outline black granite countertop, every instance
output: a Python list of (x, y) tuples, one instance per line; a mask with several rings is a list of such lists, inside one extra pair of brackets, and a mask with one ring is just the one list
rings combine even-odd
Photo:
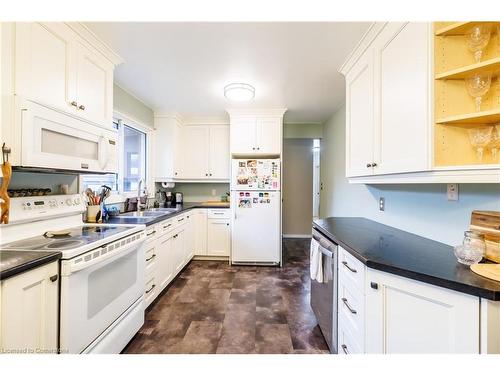
[(209, 209), (212, 208), (225, 209), (229, 208), (229, 201), (226, 206), (222, 206), (219, 204), (213, 204), (198, 202), (184, 202), (186, 203), (176, 205), (171, 207), (177, 210), (173, 212), (167, 212), (163, 215), (156, 216), (152, 217), (120, 217), (119, 215), (111, 218), (104, 223), (115, 224), (134, 224), (132, 225), (143, 224), (149, 226), (170, 218), (185, 212), (192, 209), (199, 208), (205, 208)]
[(0, 281), (48, 263), (58, 260), (61, 256), (61, 252), (37, 251), (29, 251), (7, 250), (0, 250)]
[(480, 276), (472, 272), (469, 267), (458, 263), (453, 253), (453, 247), (448, 245), (363, 218), (353, 218), (333, 217), (314, 221), (313, 226), (332, 241), (341, 246), (370, 268), (379, 270), (442, 287), (491, 300), (500, 301), (500, 283)]

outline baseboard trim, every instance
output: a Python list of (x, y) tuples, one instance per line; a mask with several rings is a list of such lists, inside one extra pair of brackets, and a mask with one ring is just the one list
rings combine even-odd
[(310, 238), (313, 236), (310, 234), (283, 234), (282, 238)]
[(203, 256), (197, 255), (193, 257), (193, 260), (204, 260), (225, 261), (229, 261), (229, 257), (227, 256)]

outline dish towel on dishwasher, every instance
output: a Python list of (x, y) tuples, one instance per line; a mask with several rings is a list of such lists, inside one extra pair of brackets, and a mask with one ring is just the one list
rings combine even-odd
[(315, 280), (321, 283), (323, 282), (323, 276), (322, 257), (322, 253), (319, 249), (319, 243), (314, 239), (312, 238), (310, 248), (310, 276), (312, 280)]

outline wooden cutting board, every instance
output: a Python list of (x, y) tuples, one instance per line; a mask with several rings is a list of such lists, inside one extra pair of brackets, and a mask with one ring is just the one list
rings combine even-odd
[(212, 206), (229, 207), (230, 205), (230, 203), (229, 202), (213, 201), (205, 201), (207, 202), (202, 202), (201, 205), (206, 206)]
[(500, 264), (500, 211), (472, 211), (470, 229), (482, 233), (485, 237), (486, 250), (485, 254), (485, 258)]
[(470, 266), (470, 267), (473, 272), (487, 278), (500, 282), (500, 264), (474, 264)]

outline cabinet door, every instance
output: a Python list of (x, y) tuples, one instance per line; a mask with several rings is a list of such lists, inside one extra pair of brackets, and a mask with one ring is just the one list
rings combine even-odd
[(163, 117), (157, 117), (155, 120), (155, 178), (158, 180), (170, 180), (182, 177), (182, 127), (175, 118)]
[(171, 254), (173, 251), (173, 240), (172, 235), (167, 233), (159, 238), (157, 242), (157, 248), (156, 252), (157, 256), (156, 263), (156, 278), (158, 285), (159, 292), (165, 288), (173, 277), (173, 270), (174, 264), (172, 261), (173, 258)]
[(376, 85), (378, 94), (376, 106), (379, 112), (376, 121), (374, 162), (378, 165), (373, 168), (375, 174), (422, 171), (427, 170), (429, 166), (429, 150), (430, 140), (429, 136), (430, 122), (430, 82), (431, 76), (429, 55), (430, 51), (430, 23), (414, 22), (410, 23), (388, 22), (375, 42), (375, 71), (380, 73), (376, 77)]
[(257, 145), (256, 144), (256, 126), (257, 122), (256, 118), (231, 118), (230, 129), (230, 148), (232, 154), (252, 154), (256, 152)]
[(63, 23), (20, 23), (16, 23), (15, 82), (15, 93), (40, 103), (66, 111), (75, 112), (77, 108), (70, 103), (76, 101), (76, 80), (74, 42), (74, 33)]
[(230, 227), (229, 220), (225, 219), (209, 219), (207, 229), (207, 255), (212, 256), (230, 256)]
[[(366, 353), (479, 353), (479, 298), (405, 278), (369, 269), (367, 273), (366, 284)], [(375, 290), (370, 283), (376, 283), (379, 287)]]
[(77, 107), (78, 115), (106, 127), (112, 128), (113, 92), (113, 65), (95, 51), (81, 42), (77, 42)]
[(270, 154), (281, 154), (282, 136), (282, 119), (278, 117), (279, 118), (260, 118), (257, 120), (256, 131), (256, 135), (257, 153), (269, 155)]
[(177, 230), (173, 236), (173, 241), (172, 243), (174, 255), (174, 277), (181, 271), (185, 264), (185, 247), (184, 243), (185, 239), (185, 229), (183, 225), (182, 227)]
[(369, 48), (358, 61), (346, 77), (346, 173), (347, 177), (371, 175), (374, 169), (366, 166), (373, 163), (374, 120), (374, 83), (373, 60), (373, 51)]
[(58, 262), (54, 262), (1, 281), (1, 323), (0, 348), (5, 349), (52, 350), (57, 350), (58, 344), (58, 317), (59, 303), (58, 296), (59, 292), (58, 267)]
[(209, 148), (209, 128), (206, 126), (184, 126), (182, 133), (182, 144), (183, 160), (184, 166), (182, 172), (182, 178), (191, 179), (205, 179), (209, 177), (209, 162), (208, 158)]
[(193, 215), (193, 211), (186, 213), (186, 225), (184, 245), (185, 247), (184, 251), (185, 255), (185, 259), (184, 263), (186, 264), (193, 258), (195, 251), (195, 221)]
[(209, 172), (209, 177), (212, 179), (220, 179), (229, 180), (230, 172), (230, 161), (229, 138), (229, 126), (210, 126), (209, 145), (209, 163), (210, 167)]
[(195, 211), (193, 215), (194, 227), (194, 247), (195, 255), (203, 256), (207, 255), (207, 209), (200, 209)]

